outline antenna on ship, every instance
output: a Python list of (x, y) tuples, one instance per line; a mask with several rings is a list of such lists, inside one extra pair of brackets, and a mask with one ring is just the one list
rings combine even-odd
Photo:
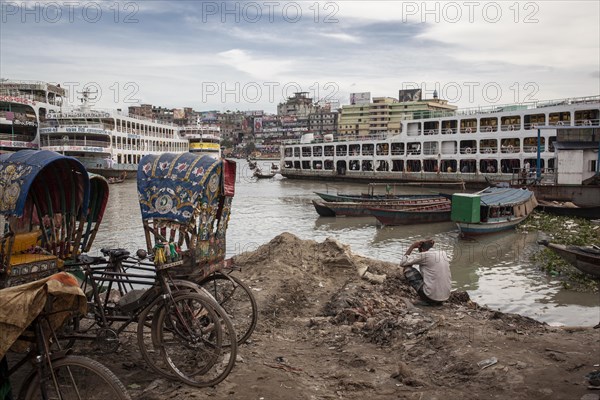
[[(78, 99), (82, 102), (80, 109), (82, 112), (86, 112), (90, 111), (90, 106), (89, 102), (97, 99), (97, 91), (91, 92), (88, 86), (81, 92), (77, 92), (77, 93), (83, 95)], [(95, 95), (93, 97), (89, 96), (91, 95)]]

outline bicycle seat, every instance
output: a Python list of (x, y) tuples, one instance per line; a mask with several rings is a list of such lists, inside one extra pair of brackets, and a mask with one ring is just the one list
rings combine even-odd
[(106, 259), (103, 257), (95, 257), (89, 256), (85, 254), (82, 254), (77, 257), (78, 261), (84, 264), (90, 265), (97, 264), (106, 263)]
[(130, 254), (130, 252), (126, 250), (121, 248), (115, 249), (109, 249), (103, 248), (100, 250), (104, 256), (109, 256), (112, 258), (122, 259), (127, 258)]

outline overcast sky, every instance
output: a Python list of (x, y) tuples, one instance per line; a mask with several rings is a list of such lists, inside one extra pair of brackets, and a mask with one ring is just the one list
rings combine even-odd
[(440, 96), (461, 107), (470, 107), (600, 94), (600, 1), (459, 1), (455, 2), (389, 1), (244, 1), (140, 1), (122, 2), (48, 1), (2, 1), (0, 32), (0, 74), (2, 78), (55, 82), (71, 89), (72, 97), (86, 85), (99, 91), (97, 107), (118, 108), (139, 102), (175, 108), (190, 106), (197, 110), (264, 110), (276, 113), (276, 104), (299, 89), (318, 99), (339, 99), (341, 104), (347, 104), (351, 92), (370, 92), (372, 96), (398, 97), (398, 89), (419, 87), (428, 98), (436, 88)]

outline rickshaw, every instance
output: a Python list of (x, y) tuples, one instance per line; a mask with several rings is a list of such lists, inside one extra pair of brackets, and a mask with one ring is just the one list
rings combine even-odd
[(235, 191), (236, 165), (233, 161), (188, 153), (178, 154), (165, 153), (161, 155), (148, 155), (142, 158), (139, 164), (137, 176), (138, 193), (148, 254), (153, 254), (155, 264), (160, 267), (168, 265), (176, 276), (200, 284), (211, 293), (228, 314), (234, 325), (238, 343), (244, 343), (253, 332), (257, 321), (257, 309), (256, 302), (249, 288), (231, 273), (236, 268), (230, 259), (226, 260), (226, 231), (230, 215), (233, 196)]
[[(0, 288), (18, 285), (46, 277), (59, 271), (68, 260), (73, 260), (81, 250), (81, 242), (85, 218), (89, 206), (90, 180), (84, 166), (76, 159), (48, 151), (24, 150), (14, 153), (0, 155), (0, 222), (2, 223), (0, 241)], [(93, 241), (93, 237), (87, 236), (86, 247)]]

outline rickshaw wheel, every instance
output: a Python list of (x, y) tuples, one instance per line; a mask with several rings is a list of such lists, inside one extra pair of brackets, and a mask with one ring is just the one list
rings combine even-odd
[[(162, 299), (157, 299), (140, 314), (137, 331), (139, 348), (143, 358), (150, 367), (156, 372), (165, 377), (173, 379), (178, 377), (172, 371), (164, 359), (161, 348), (158, 344), (158, 316), (161, 308), (164, 304)], [(235, 337), (235, 332), (232, 323), (227, 314), (212, 297), (208, 294), (206, 290), (193, 282), (182, 280), (174, 280), (171, 288), (175, 296), (185, 293), (197, 293), (204, 297), (207, 302), (210, 303), (220, 318), (220, 322), (223, 329), (222, 348), (225, 348), (224, 343), (231, 343), (231, 339)], [(227, 350), (234, 361), (237, 354), (237, 343), (233, 348), (227, 347)]]
[(227, 313), (231, 319), (236, 333), (238, 345), (246, 342), (252, 334), (256, 326), (258, 317), (258, 312), (256, 300), (247, 285), (238, 278), (229, 274), (216, 273), (209, 276), (200, 282), (200, 285), (210, 293)]
[(233, 346), (229, 348), (229, 352), (223, 350), (223, 328), (220, 317), (211, 304), (213, 300), (197, 293), (187, 293), (175, 296), (173, 303), (168, 303), (158, 311), (156, 318), (157, 329), (156, 334), (157, 345), (171, 371), (183, 382), (196, 387), (204, 387), (213, 386), (219, 383), (227, 377), (235, 364), (236, 354)]

